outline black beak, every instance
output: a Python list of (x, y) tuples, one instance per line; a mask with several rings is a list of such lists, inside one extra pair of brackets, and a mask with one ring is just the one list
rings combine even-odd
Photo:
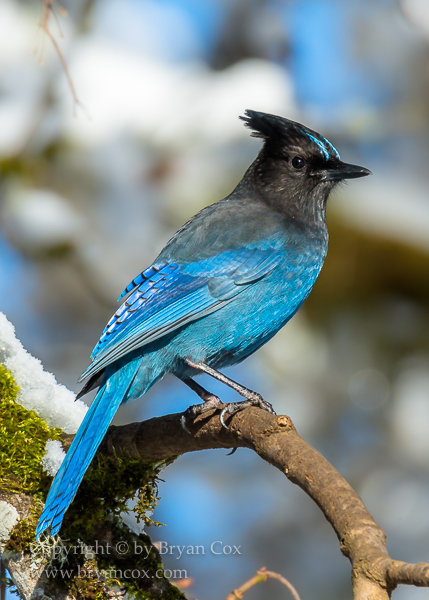
[(332, 162), (327, 169), (324, 169), (319, 173), (322, 181), (339, 181), (345, 179), (350, 179), (364, 177), (372, 174), (370, 170), (367, 169), (360, 166), (345, 163), (341, 161)]

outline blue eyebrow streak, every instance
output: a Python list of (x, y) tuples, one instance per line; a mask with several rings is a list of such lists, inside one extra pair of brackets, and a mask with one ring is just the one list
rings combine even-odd
[(310, 134), (306, 132), (307, 137), (317, 144), (321, 150), (324, 155), (326, 160), (329, 160), (330, 156), (330, 150), (335, 154), (336, 158), (340, 159), (340, 156), (338, 152), (330, 142), (325, 138), (321, 140)]

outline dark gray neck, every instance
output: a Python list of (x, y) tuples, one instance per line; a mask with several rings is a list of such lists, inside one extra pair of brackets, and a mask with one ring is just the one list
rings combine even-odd
[(316, 184), (303, 188), (300, 180), (294, 180), (281, 176), (281, 172), (275, 159), (269, 161), (259, 156), (246, 172), (236, 190), (246, 195), (257, 194), (260, 200), (273, 210), (290, 220), (295, 221), (305, 228), (326, 230), (326, 205), (329, 194), (332, 188), (332, 184)]

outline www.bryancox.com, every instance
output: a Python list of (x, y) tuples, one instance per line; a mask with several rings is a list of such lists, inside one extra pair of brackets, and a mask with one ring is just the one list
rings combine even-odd
[(59, 576), (64, 579), (69, 579), (76, 577), (83, 579), (121, 579), (119, 580), (145, 578), (152, 579), (156, 578), (177, 579), (185, 579), (188, 577), (186, 569), (158, 569), (155, 573), (151, 573), (149, 569), (126, 569), (124, 570), (115, 568), (98, 570), (87, 566), (82, 567), (78, 565), (77, 570), (72, 569), (46, 568), (45, 573), (48, 578), (55, 578)]

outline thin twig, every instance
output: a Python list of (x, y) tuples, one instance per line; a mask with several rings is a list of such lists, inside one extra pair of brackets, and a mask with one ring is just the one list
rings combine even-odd
[[(280, 574), (277, 573), (272, 571), (266, 571), (266, 574), (271, 578), (276, 579), (289, 589), (294, 599), (295, 600), (300, 600), (300, 597), (296, 589), (291, 583), (290, 581)], [(263, 568), (259, 571), (261, 571), (265, 570), (265, 568)]]
[(270, 578), (280, 581), (291, 593), (294, 599), (295, 600), (300, 600), (300, 597), (297, 591), (291, 583), (284, 577), (282, 575), (272, 571), (268, 571), (265, 566), (257, 571), (255, 575), (245, 582), (238, 588), (234, 590), (227, 596), (226, 600), (240, 600), (243, 596), (245, 592), (258, 583), (268, 580)]
[(73, 99), (73, 114), (76, 115), (76, 107), (79, 106), (88, 114), (86, 109), (79, 99), (65, 58), (56, 40), (49, 27), (50, 16), (52, 15), (56, 22), (58, 27), (60, 37), (63, 37), (58, 17), (54, 10), (54, 4), (62, 17), (66, 17), (68, 14), (65, 8), (60, 5), (56, 0), (42, 0), (42, 15), (39, 25), (44, 33), (50, 40), (57, 54), (63, 68)]

